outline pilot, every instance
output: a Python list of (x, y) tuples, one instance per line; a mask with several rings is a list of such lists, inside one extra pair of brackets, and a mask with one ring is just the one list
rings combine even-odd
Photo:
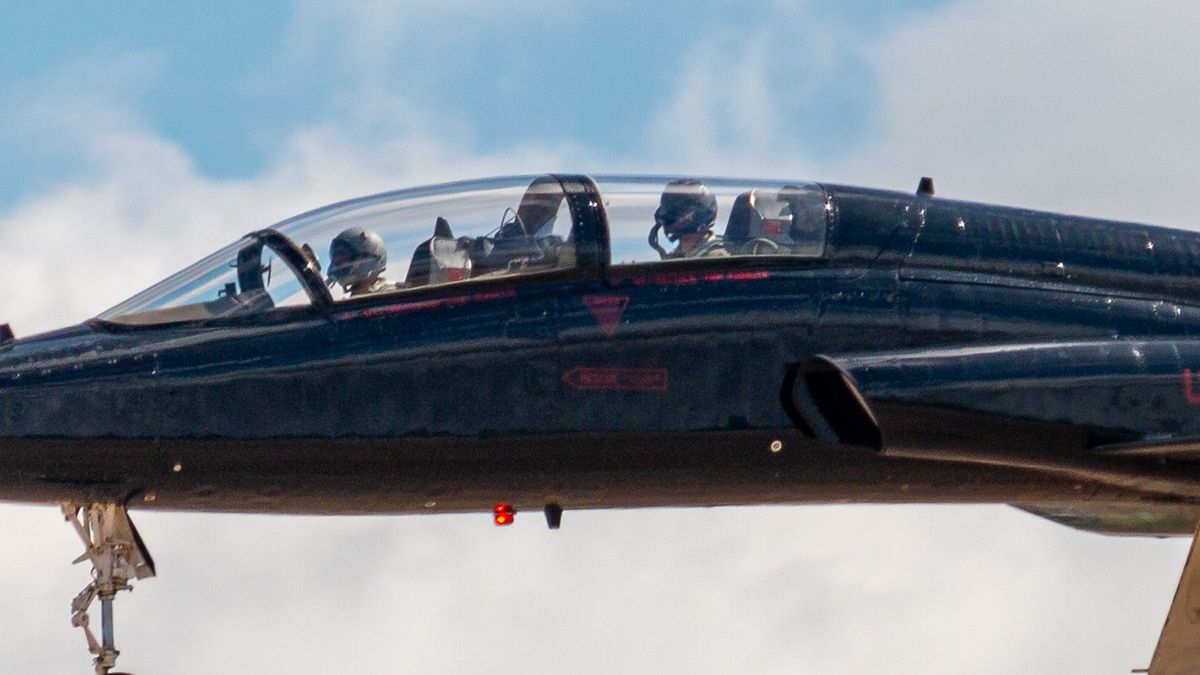
[(382, 238), (373, 231), (353, 226), (341, 232), (332, 241), (330, 247), (330, 263), (328, 280), (330, 284), (337, 284), (352, 297), (382, 291), (393, 290), (398, 286), (388, 282), (381, 276), (387, 265), (387, 252)]
[[(720, 237), (712, 232), (717, 216), (717, 202), (708, 187), (698, 180), (689, 178), (674, 181), (666, 186), (660, 198), (660, 204), (655, 213), (655, 224), (650, 231), (648, 243), (665, 259), (708, 257), (728, 257), (729, 253)], [(676, 249), (668, 253), (658, 243), (658, 233), (661, 228), (670, 242), (678, 242)]]

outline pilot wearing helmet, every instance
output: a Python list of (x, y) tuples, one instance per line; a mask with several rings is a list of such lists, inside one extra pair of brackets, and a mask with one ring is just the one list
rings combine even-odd
[(387, 252), (382, 238), (373, 231), (353, 226), (341, 232), (330, 243), (330, 262), (328, 282), (339, 286), (352, 297), (382, 291), (393, 290), (398, 286), (388, 282), (381, 276), (387, 265)]
[[(720, 237), (712, 232), (717, 216), (717, 200), (706, 185), (697, 179), (680, 179), (668, 184), (661, 195), (659, 208), (655, 211), (655, 224), (649, 232), (649, 244), (658, 251), (662, 259), (709, 257), (728, 257), (729, 253)], [(658, 242), (658, 231), (663, 230), (670, 242), (678, 242), (674, 251), (666, 252)]]

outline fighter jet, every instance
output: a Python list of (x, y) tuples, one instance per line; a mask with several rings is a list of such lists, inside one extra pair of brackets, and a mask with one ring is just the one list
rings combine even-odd
[[(1007, 503), (1072, 526), (1106, 533), (1165, 536), (1193, 534), (1200, 508), (1200, 233), (942, 199), (924, 178), (914, 194), (787, 180), (546, 175), (479, 180), (397, 191), (334, 204), (258, 230), (80, 325), (17, 339), (9, 325), (0, 326), (0, 500), (59, 504), (84, 543), (95, 578), (71, 606), (101, 675), (115, 665), (112, 606), (116, 593), (155, 573), (152, 559), (127, 514), (132, 509), (308, 514), (481, 512), (505, 526), (523, 511), (541, 512), (552, 529), (576, 509), (856, 502)], [(1149, 672), (1167, 674), (1200, 667), (1200, 558), (1193, 551)], [(87, 612), (100, 599), (103, 635), (94, 637)]]

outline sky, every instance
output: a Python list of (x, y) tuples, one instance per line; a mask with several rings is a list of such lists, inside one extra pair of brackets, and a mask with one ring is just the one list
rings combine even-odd
[[(1192, 228), (1200, 142), (1199, 7), (1168, 1), (696, 2), (672, 5), (630, 2), (416, 0), (328, 3), (299, 0), (251, 3), (26, 3), (7, 9), (0, 30), (0, 261), (0, 315), (20, 336), (86, 319), (249, 231), (332, 201), (394, 188), (491, 175), (561, 171), (770, 176), (913, 190), (922, 174), (935, 177), (939, 195)], [(1077, 532), (1004, 506), (830, 506), (568, 512), (561, 531), (549, 532), (536, 513), (498, 530), (485, 515), (341, 518), (134, 513), (160, 571), (117, 602), (119, 667), (135, 672), (750, 673), (1123, 673), (1148, 664), (1187, 551), (1188, 540), (1121, 539)], [(74, 534), (52, 507), (1, 505), (0, 668), (8, 672), (89, 672), (83, 637), (69, 623), (69, 601), (88, 580)]]

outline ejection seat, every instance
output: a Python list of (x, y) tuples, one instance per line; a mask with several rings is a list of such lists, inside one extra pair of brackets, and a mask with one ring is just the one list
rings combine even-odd
[(736, 255), (766, 255), (791, 254), (798, 242), (794, 236), (794, 221), (792, 201), (788, 199), (785, 191), (752, 190), (741, 194), (737, 197), (731, 210), (724, 236), (724, 242), (729, 251)]
[(826, 233), (824, 200), (818, 192), (800, 187), (786, 186), (778, 191), (752, 190), (737, 197), (731, 211), (724, 236), (725, 245), (733, 255), (775, 255), (820, 256), (823, 250)]
[(433, 236), (416, 247), (407, 273), (405, 287), (414, 287), (458, 281), (470, 278), (472, 270), (472, 261), (470, 255), (470, 239), (455, 239), (448, 222), (444, 217), (437, 217)]
[(518, 270), (551, 269), (565, 265), (574, 266), (574, 258), (565, 256), (562, 250), (567, 246), (562, 237), (553, 233), (557, 215), (565, 196), (558, 180), (552, 176), (543, 176), (534, 180), (526, 190), (516, 210), (506, 210), (501, 226), (491, 235), (472, 240), (470, 255), (474, 263), (475, 276), (511, 273)]

